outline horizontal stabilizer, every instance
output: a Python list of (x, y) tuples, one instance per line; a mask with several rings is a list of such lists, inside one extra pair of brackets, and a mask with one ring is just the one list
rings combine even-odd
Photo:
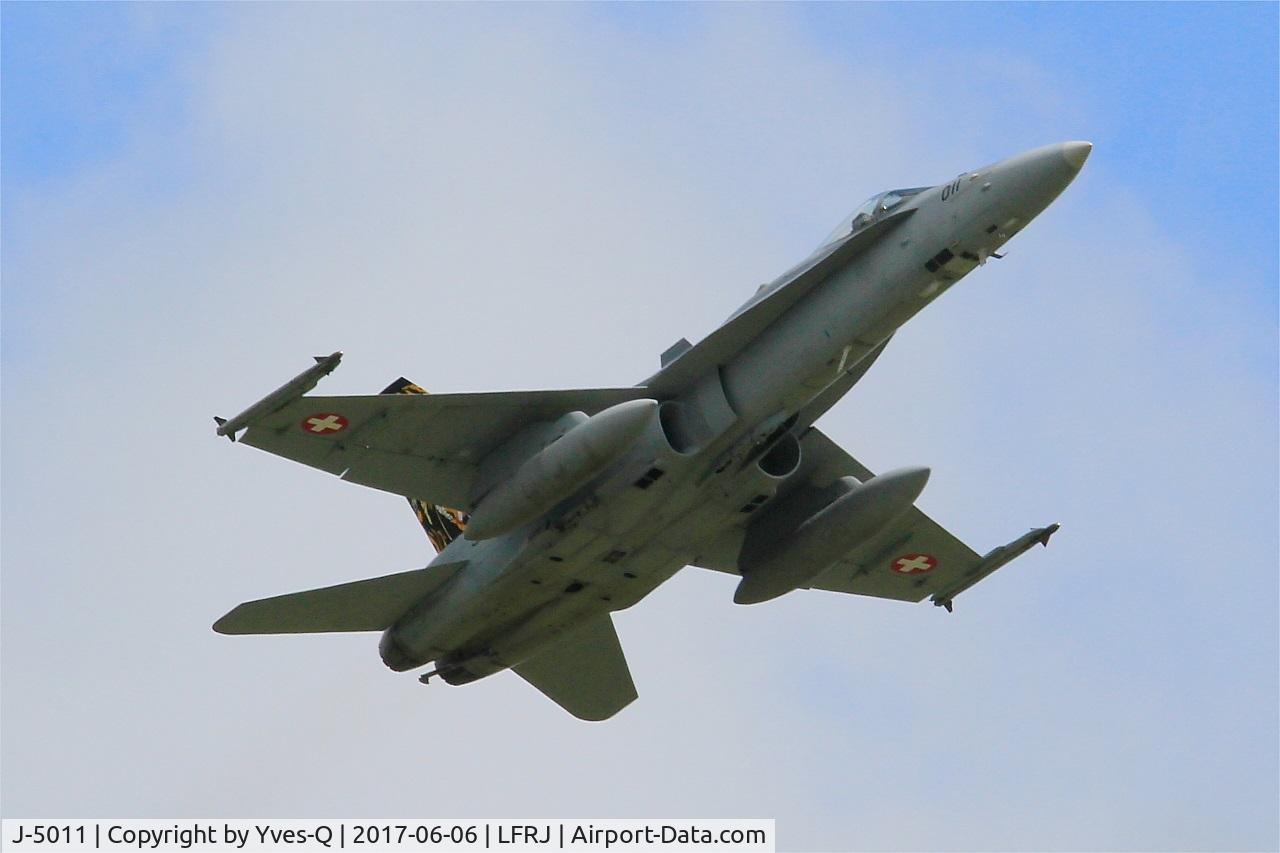
[(517, 674), (577, 718), (589, 721), (600, 721), (610, 718), (637, 698), (637, 693), (610, 615), (606, 613), (597, 616), (529, 659), (513, 667)]
[(411, 607), (453, 577), (466, 562), (439, 565), (381, 577), (242, 603), (216, 622), (213, 630), (223, 634), (276, 634), (384, 631)]

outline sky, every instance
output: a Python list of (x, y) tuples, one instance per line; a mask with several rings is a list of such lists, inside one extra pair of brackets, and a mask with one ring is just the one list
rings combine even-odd
[[(774, 817), (784, 850), (1273, 850), (1280, 846), (1280, 552), (1277, 433), (1277, 6), (1273, 4), (514, 5), (5, 4), (0, 9), (2, 536), (0, 543), (0, 809), (6, 817)], [(641, 698), (610, 722), (582, 724), (507, 673), (461, 688), (425, 686), (380, 664), (374, 635), (223, 638), (208, 626), (239, 601), (424, 566), (432, 552), (403, 501), (214, 437), (212, 415), (230, 416), (328, 351), (348, 354), (318, 394), (372, 393), (402, 374), (437, 392), (626, 385), (648, 376), (671, 341), (703, 336), (754, 290), (804, 256), (841, 216), (881, 189), (930, 184), (1034, 146), (1078, 137), (1095, 143), (1090, 161), (1069, 190), (1007, 249), (904, 327), (868, 376), (818, 424), (873, 469), (931, 465), (921, 507), (981, 552), (1056, 520), (1058, 536), (957, 599), (956, 611), (814, 592), (736, 608), (733, 578), (689, 568), (616, 620)]]

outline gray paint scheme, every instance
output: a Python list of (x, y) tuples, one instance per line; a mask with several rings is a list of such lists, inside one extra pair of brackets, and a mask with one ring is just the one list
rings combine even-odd
[[(902, 323), (991, 256), (1068, 186), (1090, 153), (1089, 143), (1067, 142), (1029, 151), (927, 189), (881, 194), (847, 219), (847, 229), (755, 295), (709, 336), (692, 347), (683, 339), (662, 354), (660, 371), (633, 388), (479, 394), (329, 397), (302, 396), (340, 357), (335, 353), (229, 421), (219, 420), (219, 433), (243, 442), (374, 488), (500, 518), (484, 526), (501, 534), (455, 538), (426, 569), (242, 604), (214, 624), (222, 634), (382, 630), (382, 660), (398, 672), (434, 663), (431, 676), (459, 685), (510, 668), (580, 719), (607, 719), (637, 696), (609, 614), (633, 605), (687, 564), (733, 573), (786, 572), (770, 579), (751, 574), (740, 585), (741, 601), (757, 601), (796, 588), (812, 588), (952, 606), (954, 597), (1051, 534), (1058, 526), (1039, 527), (982, 557), (910, 504), (928, 471), (894, 474), (906, 487), (876, 486), (873, 473), (810, 425), (862, 377)], [(618, 448), (612, 461), (548, 497), (544, 482), (524, 489), (543, 503), (533, 519), (506, 482), (543, 449), (570, 433), (584, 446)], [(815, 555), (821, 566), (787, 558), (789, 537), (805, 530), (853, 531), (834, 560), (821, 543), (796, 541), (790, 553)], [(624, 436), (609, 433), (619, 418), (604, 411), (633, 400), (656, 400), (642, 423), (629, 415)], [(867, 500), (906, 502), (870, 514)], [(852, 512), (845, 528), (832, 513)]]

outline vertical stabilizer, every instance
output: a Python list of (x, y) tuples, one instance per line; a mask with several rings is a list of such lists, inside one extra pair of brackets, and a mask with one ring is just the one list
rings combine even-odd
[[(441, 551), (464, 531), (469, 517), (465, 512), (440, 505), (433, 504), (411, 497), (408, 501), (425, 533), (437, 552)], [(410, 394), (425, 395), (429, 393), (420, 386), (401, 376), (381, 392), (381, 394)]]

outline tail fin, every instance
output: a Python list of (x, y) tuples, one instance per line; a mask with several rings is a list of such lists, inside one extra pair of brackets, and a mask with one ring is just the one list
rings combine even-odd
[[(409, 503), (435, 550), (440, 552), (464, 531), (469, 518), (468, 514), (462, 511), (434, 504), (430, 504), (415, 498), (408, 498)], [(384, 389), (380, 394), (429, 394), (425, 389), (402, 376)]]

